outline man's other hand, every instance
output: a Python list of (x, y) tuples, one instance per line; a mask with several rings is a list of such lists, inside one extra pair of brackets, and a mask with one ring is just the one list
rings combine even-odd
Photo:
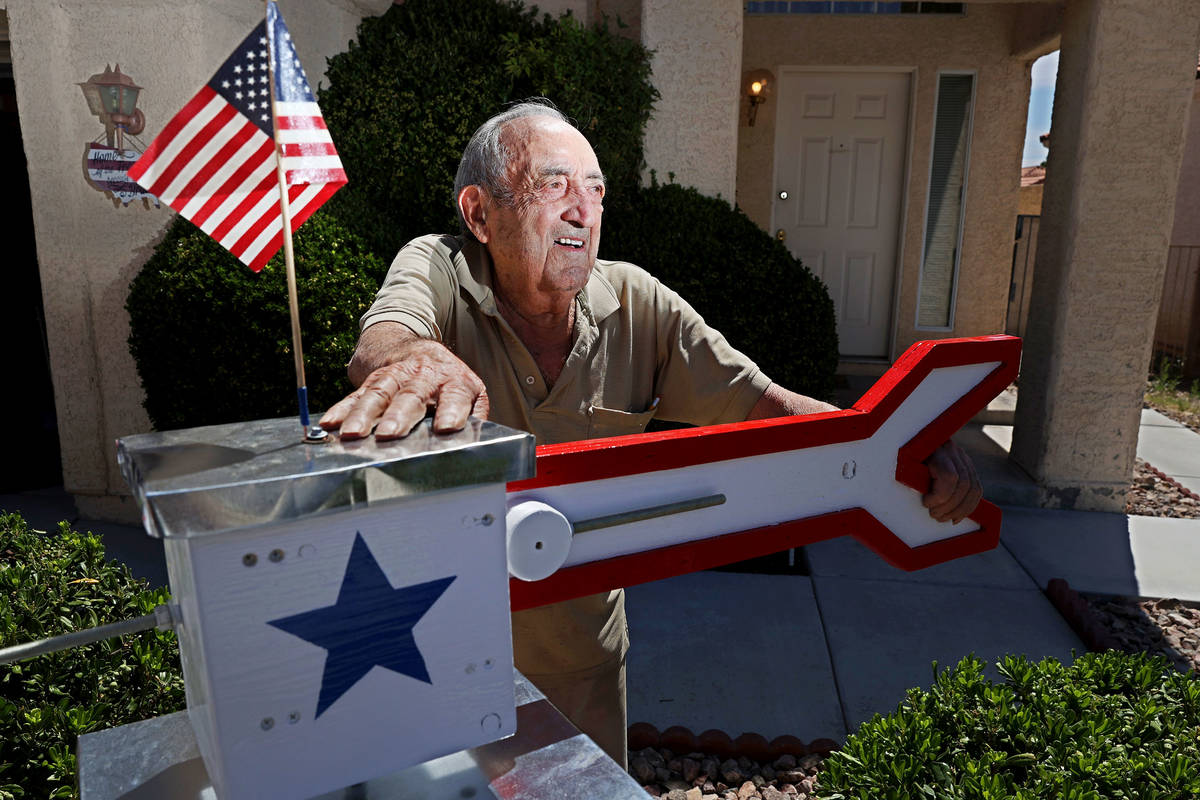
[(968, 455), (954, 441), (946, 441), (925, 462), (930, 471), (931, 481), (930, 492), (922, 497), (923, 505), (929, 509), (929, 515), (939, 522), (951, 521), (956, 524), (974, 511), (982, 498), (982, 488), (974, 467)]
[(377, 439), (393, 439), (407, 435), (432, 406), (436, 407), (433, 425), (435, 431), (440, 433), (458, 430), (465, 427), (469, 414), (485, 420), (489, 415), (489, 402), (483, 382), (468, 366), (439, 342), (420, 338), (406, 327), (397, 323), (380, 322), (367, 328), (362, 335), (348, 370), (352, 382), (359, 383), (359, 388), (329, 409), (319, 422), (327, 430), (339, 429), (342, 439), (358, 439), (369, 435), (374, 428)]

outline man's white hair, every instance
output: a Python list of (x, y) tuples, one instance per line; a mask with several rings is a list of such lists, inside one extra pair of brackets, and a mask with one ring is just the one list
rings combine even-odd
[(526, 100), (516, 104), (487, 120), (474, 132), (463, 153), (456, 175), (453, 198), (462, 231), (469, 237), (474, 238), (459, 208), (458, 199), (463, 189), (472, 185), (479, 185), (501, 204), (511, 204), (513, 191), (507, 180), (508, 167), (513, 154), (503, 143), (501, 135), (506, 124), (516, 120), (531, 117), (548, 117), (571, 125), (570, 120), (548, 99), (539, 97)]

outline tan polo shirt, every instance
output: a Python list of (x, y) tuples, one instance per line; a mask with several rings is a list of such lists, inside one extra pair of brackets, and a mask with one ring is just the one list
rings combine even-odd
[[(492, 421), (535, 433), (538, 445), (642, 432), (651, 418), (705, 425), (744, 420), (771, 382), (750, 359), (735, 349), (681, 298), (642, 269), (624, 262), (597, 260), (587, 286), (578, 294), (574, 344), (557, 382), (547, 387), (534, 359), (498, 311), (492, 288), (492, 262), (485, 248), (474, 241), (447, 235), (427, 235), (411, 242), (398, 253), (372, 306), (361, 319), (361, 328), (386, 320), (402, 323), (421, 336), (443, 342), (480, 376), (488, 390)], [(517, 666), (528, 675), (585, 671), (609, 661), (627, 647), (622, 592), (618, 591), (513, 614)]]

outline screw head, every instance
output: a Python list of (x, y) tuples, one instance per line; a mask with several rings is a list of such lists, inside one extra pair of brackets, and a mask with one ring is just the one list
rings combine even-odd
[(242, 559), (242, 563), (247, 567), (252, 567), (256, 565), (258, 559), (256, 554), (252, 553), (246, 553)]
[(482, 524), (486, 526), (490, 526), (494, 521), (494, 516), (490, 513), (485, 513), (481, 519)]
[(274, 726), (274, 720), (270, 717), (266, 717), (261, 721), (260, 726), (263, 731), (267, 731), (271, 730)]
[(288, 716), (288, 720), (289, 724), (295, 724), (299, 722), (301, 718), (301, 715), (299, 711), (291, 711)]
[(276, 548), (271, 551), (269, 555), (269, 560), (274, 563), (279, 563), (284, 559), (285, 553), (282, 549)]

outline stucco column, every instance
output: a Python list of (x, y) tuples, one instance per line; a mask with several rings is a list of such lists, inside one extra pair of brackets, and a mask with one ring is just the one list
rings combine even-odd
[(647, 167), (656, 171), (659, 182), (668, 182), (672, 172), (676, 183), (693, 186), (706, 195), (720, 195), (732, 203), (736, 184), (738, 94), (740, 81), (743, 26), (742, 3), (735, 0), (702, 0), (686, 3), (669, 0), (643, 0), (641, 26), (643, 44), (654, 52), (652, 82), (661, 94), (644, 139)]
[(1165, 267), (1186, 123), (1200, 45), (1200, 19), (1193, 0), (1070, 0), (1066, 6), (1043, 210), (1011, 457), (1038, 481), (1044, 506), (1121, 511), (1136, 452), (1140, 407)]

